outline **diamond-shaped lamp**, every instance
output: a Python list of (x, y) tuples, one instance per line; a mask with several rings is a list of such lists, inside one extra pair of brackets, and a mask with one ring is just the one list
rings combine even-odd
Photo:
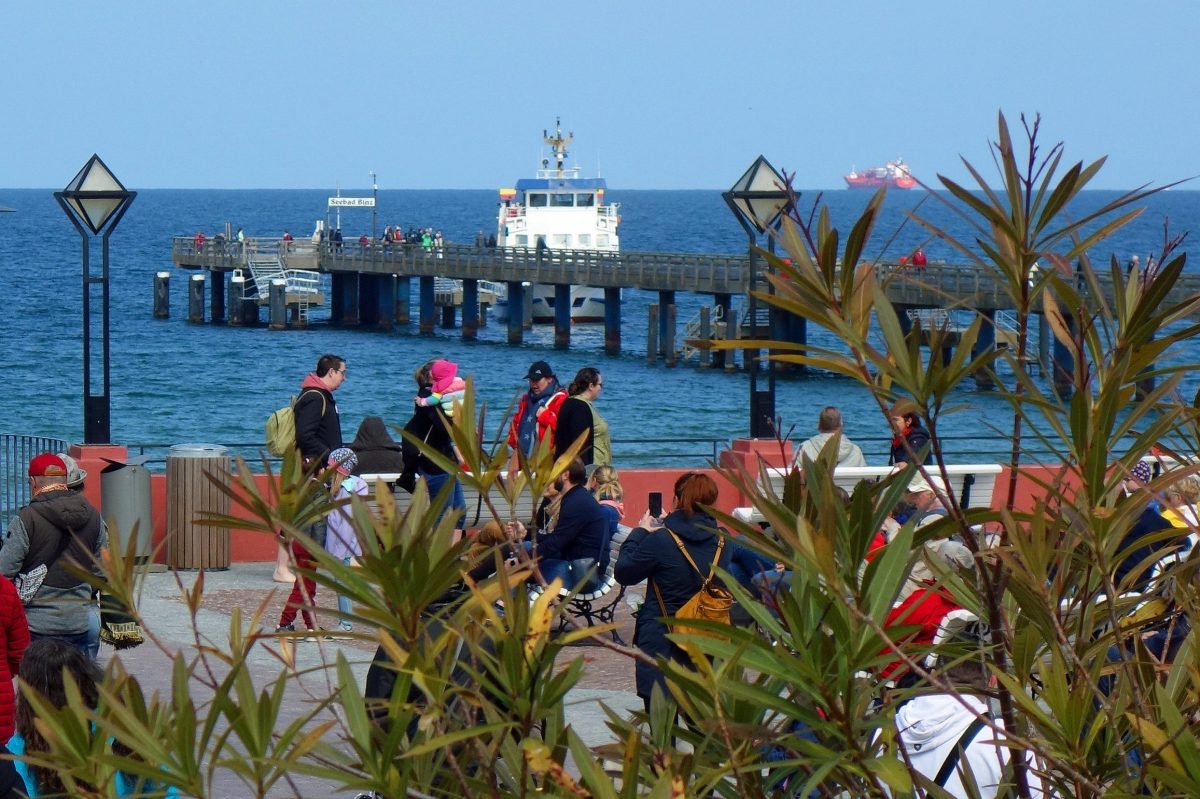
[(785, 179), (761, 154), (729, 191), (722, 195), (748, 233), (752, 233), (752, 228), (761, 234), (774, 225), (789, 203)]
[(96, 235), (100, 233), (121, 205), (133, 196), (111, 172), (98, 155), (94, 154), (61, 193), (63, 198), (77, 217)]

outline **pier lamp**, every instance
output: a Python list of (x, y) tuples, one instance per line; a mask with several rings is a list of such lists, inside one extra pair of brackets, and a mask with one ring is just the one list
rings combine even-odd
[[(730, 189), (722, 195), (748, 236), (749, 266), (749, 289), (748, 310), (753, 338), (758, 338), (758, 304), (756, 298), (758, 266), (755, 252), (758, 236), (774, 228), (790, 202), (785, 179), (761, 154)], [(773, 361), (767, 360), (767, 390), (759, 390), (760, 350), (754, 346), (748, 363), (750, 394), (750, 438), (771, 438), (775, 436), (775, 370)], [(770, 239), (772, 251), (774, 242)]]
[[(128, 191), (95, 153), (65, 188), (54, 196), (80, 235), (82, 243), (83, 366), (84, 444), (110, 444), (109, 267), (109, 237), (136, 196), (136, 192)], [(101, 310), (101, 380), (99, 394), (93, 391), (91, 306), (93, 299), (98, 299)], [(90, 268), (90, 232), (91, 236), (101, 236), (102, 247), (101, 270), (95, 275)]]
[(378, 188), (376, 178), (376, 174), (373, 170), (369, 172), (372, 182), (372, 188), (373, 192), (372, 199), (372, 234), (371, 238), (373, 244), (377, 239), (376, 233), (377, 227), (377, 192)]

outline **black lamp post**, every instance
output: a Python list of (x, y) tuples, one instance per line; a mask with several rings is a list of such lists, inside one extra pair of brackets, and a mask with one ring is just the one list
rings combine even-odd
[[(758, 322), (758, 304), (754, 294), (757, 289), (757, 262), (755, 251), (758, 236), (775, 227), (790, 201), (784, 178), (761, 154), (731, 189), (722, 195), (749, 238), (749, 291), (748, 312), (753, 336), (757, 338)], [(758, 384), (760, 351), (755, 347), (748, 364), (750, 392), (750, 438), (770, 438), (775, 436), (775, 373), (773, 361), (767, 363), (767, 390), (759, 391)]]
[[(93, 155), (65, 189), (53, 194), (81, 236), (82, 250), (84, 444), (110, 444), (109, 280), (109, 237), (136, 196), (136, 192), (127, 191), (97, 155)], [(101, 336), (102, 386), (99, 395), (92, 391), (91, 322), (92, 291), (98, 287), (101, 310)], [(90, 246), (89, 229), (92, 235), (102, 235), (102, 267), (99, 275), (92, 274), (90, 264)]]

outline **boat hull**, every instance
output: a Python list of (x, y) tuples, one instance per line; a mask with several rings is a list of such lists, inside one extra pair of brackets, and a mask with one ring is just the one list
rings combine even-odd
[[(571, 324), (600, 323), (604, 321), (605, 307), (605, 297), (603, 289), (585, 286), (571, 286)], [(555, 286), (546, 284), (534, 284), (531, 305), (531, 322), (535, 324), (547, 324), (555, 322)], [(495, 307), (495, 318), (499, 321), (507, 321), (510, 311), (508, 297), (499, 298)]]
[(915, 179), (909, 178), (882, 179), (866, 178), (852, 178), (848, 176), (844, 178), (848, 188), (853, 189), (874, 189), (884, 186), (906, 190), (914, 188), (917, 184)]

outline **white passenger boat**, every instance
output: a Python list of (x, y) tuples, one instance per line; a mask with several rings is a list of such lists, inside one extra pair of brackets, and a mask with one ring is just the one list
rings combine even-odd
[[(535, 178), (520, 179), (514, 188), (501, 188), (496, 240), (498, 247), (530, 250), (535, 255), (552, 260), (560, 250), (594, 251), (615, 253), (619, 251), (619, 225), (618, 204), (605, 202), (606, 182), (602, 177), (582, 178), (578, 166), (566, 167), (567, 146), (573, 139), (573, 132), (563, 136), (560, 123), (557, 119), (554, 135), (543, 132), (544, 142), (552, 148), (552, 159), (544, 158)], [(572, 323), (604, 321), (604, 293), (602, 289), (584, 286), (571, 286), (571, 319)], [(555, 291), (553, 285), (533, 284), (532, 289), (531, 320), (535, 323), (554, 322)], [(496, 314), (499, 319), (507, 318), (508, 304), (503, 298), (497, 305)]]

